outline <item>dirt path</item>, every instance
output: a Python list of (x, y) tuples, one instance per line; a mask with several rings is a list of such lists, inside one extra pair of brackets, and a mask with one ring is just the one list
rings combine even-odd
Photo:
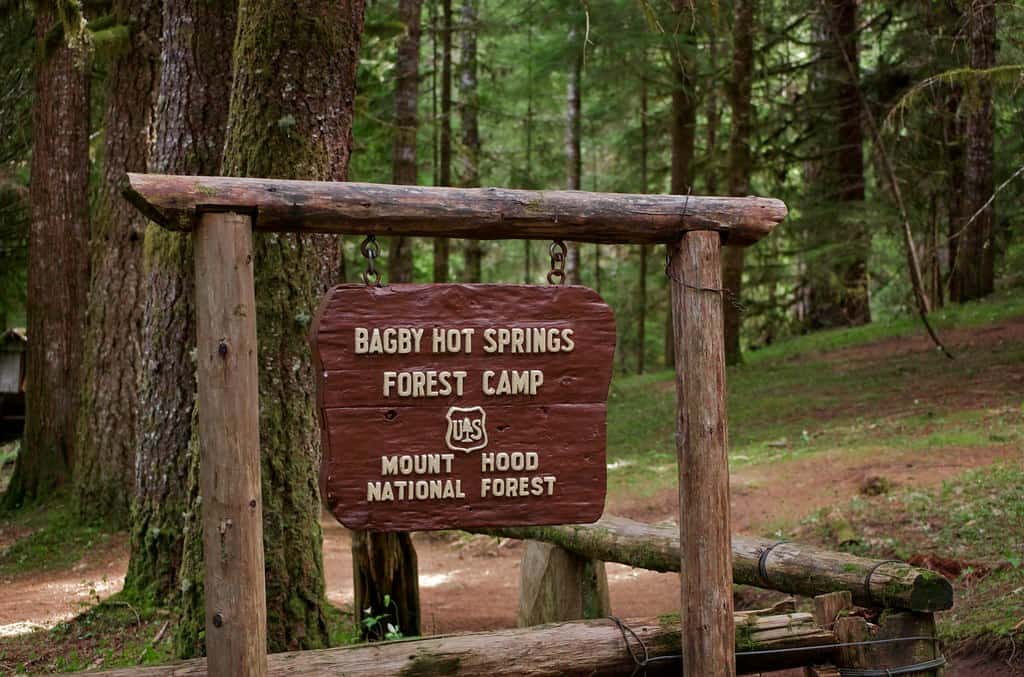
[[(789, 524), (820, 508), (850, 501), (872, 477), (883, 477), (895, 488), (933, 486), (970, 468), (988, 465), (1004, 458), (1019, 457), (1022, 451), (1008, 444), (1000, 447), (946, 447), (939, 449), (851, 454), (839, 449), (784, 462), (737, 468), (732, 477), (732, 512), (736, 531), (759, 533)], [(514, 625), (522, 544), (485, 537), (416, 534), (425, 633), (433, 634), (466, 630), (497, 629)], [(48, 627), (79, 612), (84, 604), (120, 589), (127, 563), (125, 538), (115, 538), (108, 546), (91, 551), (86, 559), (71, 570), (0, 580), (0, 635), (18, 633), (37, 626)], [(678, 608), (679, 583), (675, 574), (660, 574), (609, 563), (608, 572), (613, 613), (624, 617), (675, 612)], [(336, 605), (352, 604), (353, 595), (349, 533), (328, 516), (324, 517), (324, 558), (328, 597)], [(647, 499), (620, 498), (610, 501), (607, 511), (655, 523), (675, 515), (675, 490), (667, 490)], [(830, 353), (828, 360), (857, 362), (931, 351), (924, 339), (900, 339)], [(976, 350), (1010, 341), (1024, 341), (1024, 319), (970, 332), (948, 332), (951, 342)], [(979, 373), (979, 383), (958, 384), (959, 395), (977, 397), (978, 390), (1008, 388), (1005, 377), (996, 388), (987, 373)], [(0, 529), (0, 548), (15, 536)], [(950, 671), (951, 675), (985, 674), (975, 665), (972, 672)], [(1011, 369), (1014, 382), (1021, 375)]]

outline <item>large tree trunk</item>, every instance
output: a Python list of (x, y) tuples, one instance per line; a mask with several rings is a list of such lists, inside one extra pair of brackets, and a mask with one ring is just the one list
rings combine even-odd
[[(566, 92), (566, 114), (565, 137), (566, 169), (566, 187), (570, 190), (580, 190), (582, 169), (581, 138), (581, 78), (584, 46), (580, 42), (577, 29), (574, 25), (569, 32), (569, 45), (571, 50)], [(582, 284), (580, 252), (580, 246), (576, 243), (568, 243), (568, 247), (565, 266), (567, 284)]]
[[(440, 145), (440, 179), (437, 185), (446, 186), (453, 186), (451, 177), (452, 159), (452, 36), (453, 29), (451, 0), (443, 0), (442, 55), (441, 84), (441, 122)], [(448, 238), (435, 238), (433, 242), (433, 282), (442, 283), (449, 281), (450, 242)]]
[[(195, 655), (203, 627), (202, 532), (198, 482), (199, 460), (197, 447), (192, 443), (192, 425), (196, 391), (194, 353), (196, 341), (192, 239), (152, 224), (146, 229), (143, 262), (141, 369), (139, 395), (138, 440), (130, 534), (130, 559), (123, 589), (132, 597), (170, 606), (181, 605), (183, 621), (175, 627), (175, 640), (180, 656)], [(161, 68), (149, 170), (172, 174), (217, 175), (220, 171), (227, 120), (231, 78), (230, 46), (234, 41), (237, 8), (234, 2), (210, 3), (200, 0), (166, 0), (163, 4)], [(188, 560), (183, 560), (185, 538), (195, 540)]]
[[(728, 190), (730, 195), (743, 196), (750, 194), (752, 117), (751, 100), (753, 61), (753, 31), (757, 0), (736, 0), (734, 8), (732, 76), (729, 91), (732, 118), (728, 157)], [(727, 247), (723, 252), (723, 283), (727, 297), (724, 306), (726, 363), (730, 365), (739, 364), (742, 360), (740, 340), (742, 317), (739, 302), (741, 298), (745, 250), (737, 247)]]
[[(647, 304), (648, 245), (639, 245), (639, 275), (637, 295), (637, 336), (636, 359), (637, 373), (645, 373)], [(646, 47), (644, 47), (641, 77), (640, 121), (641, 129), (640, 167), (641, 193), (648, 193), (648, 103)]]
[[(696, 128), (697, 99), (695, 90), (694, 63), (690, 54), (695, 38), (692, 26), (691, 9), (686, 0), (674, 0), (676, 26), (673, 35), (674, 39), (669, 46), (673, 73), (671, 134), (671, 167), (670, 192), (679, 195), (690, 194), (693, 178), (693, 163)], [(667, 368), (675, 365), (674, 338), (671, 311), (666, 312), (664, 332), (664, 360)], [(667, 293), (671, 295), (670, 284)], [(667, 307), (671, 308), (671, 298)]]
[[(857, 0), (825, 0), (821, 12), (823, 57), (821, 62), (822, 96), (817, 105), (830, 112), (821, 120), (823, 165), (813, 189), (828, 203), (848, 203), (854, 207), (865, 200), (862, 115), (860, 98)], [(846, 220), (834, 228), (816, 225), (811, 241), (819, 248), (831, 247), (828, 257), (821, 256), (811, 265), (808, 326), (813, 329), (826, 327), (863, 325), (870, 321), (867, 259), (870, 251), (870, 235), (863, 220)], [(833, 210), (830, 219), (847, 210)]]
[(107, 110), (105, 118), (103, 172), (90, 240), (91, 278), (82, 369), (82, 404), (77, 428), (78, 454), (75, 472), (75, 500), (80, 514), (119, 525), (127, 525), (137, 443), (138, 387), (140, 367), (142, 245), (147, 219), (120, 195), (121, 182), (126, 171), (146, 171), (158, 80), (161, 7), (159, 0), (117, 0), (113, 5), (113, 18), (130, 30), (130, 42), (112, 58), (107, 81)]
[[(317, 486), (320, 446), (307, 332), (320, 295), (338, 274), (337, 237), (258, 232), (254, 243), (259, 361), (260, 431), (267, 601), (267, 637), (270, 651), (320, 647), (327, 643), (319, 495)], [(363, 0), (241, 0), (239, 10), (232, 93), (223, 171), (229, 175), (344, 180), (350, 157), (356, 69), (364, 16)]]
[[(463, 0), (461, 23), (461, 56), (460, 99), (459, 103), (462, 126), (461, 165), (460, 186), (465, 187), (480, 187), (480, 164), (481, 145), (478, 125), (477, 62), (477, 49), (478, 13), (476, 0)], [(482, 268), (483, 250), (480, 240), (466, 240), (464, 246), (465, 266), (463, 278), (467, 282), (480, 282), (482, 278)]]
[[(351, 547), (353, 561), (354, 605), (356, 621), (367, 637), (373, 637), (378, 629), (361, 626), (366, 608), (373, 616), (388, 615), (388, 621), (398, 626), (405, 637), (421, 634), (418, 587), (417, 556), (409, 533), (388, 533), (353, 532)], [(399, 0), (399, 14), (406, 31), (398, 46), (396, 90), (396, 126), (393, 159), (394, 184), (415, 185), (417, 181), (416, 137), (418, 125), (417, 114), (419, 75), (419, 56), (421, 0)], [(389, 283), (412, 282), (412, 238), (398, 236), (392, 238), (389, 265)], [(394, 605), (385, 605), (385, 599), (393, 600)]]
[(88, 240), (89, 236), (88, 199), (89, 76), (88, 55), (63, 43), (48, 47), (48, 36), (60, 30), (55, 9), (50, 2), (36, 3), (36, 65), (33, 110), (33, 146), (29, 196), (30, 214), (27, 314), (28, 328), (26, 414), (24, 437), (11, 482), (3, 498), (4, 507), (13, 508), (45, 498), (70, 481), (76, 454), (75, 439), (76, 416), (79, 410), (79, 378), (89, 277)]
[[(393, 139), (393, 183), (400, 185), (416, 185), (418, 180), (417, 145), (418, 120), (420, 43), (421, 31), (421, 0), (399, 0), (399, 21), (404, 25), (404, 35), (399, 41), (397, 51), (395, 89), (395, 123)], [(413, 267), (413, 242), (411, 238), (400, 236), (391, 237), (388, 265), (389, 282), (411, 282)]]
[[(968, 104), (965, 133), (966, 159), (963, 195), (963, 209), (954, 270), (954, 300), (960, 302), (976, 299), (989, 294), (994, 290), (994, 205), (981, 209), (994, 192), (994, 133), (995, 129), (991, 81), (982, 76), (974, 85)], [(989, 69), (995, 65), (996, 41), (996, 4), (994, 0), (973, 0), (969, 5), (969, 38), (970, 67), (975, 70)], [(977, 217), (968, 225), (969, 220), (977, 213)]]

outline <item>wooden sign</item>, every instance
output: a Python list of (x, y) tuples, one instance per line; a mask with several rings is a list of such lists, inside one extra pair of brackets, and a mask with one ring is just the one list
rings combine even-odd
[(606, 400), (612, 372), (615, 335), (613, 312), (597, 293), (584, 287), (444, 284), (386, 286), (344, 285), (333, 288), (320, 305), (312, 336), (323, 441), (321, 488), (326, 506), (348, 528), (373, 531), (422, 530), (470, 527), (583, 523), (596, 521), (603, 511), (606, 483)]

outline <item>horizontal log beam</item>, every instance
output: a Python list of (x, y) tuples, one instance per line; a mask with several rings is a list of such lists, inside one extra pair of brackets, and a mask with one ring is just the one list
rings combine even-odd
[[(268, 655), (268, 674), (293, 677), (335, 674), (357, 677), (443, 676), (450, 677), (529, 677), (584, 676), (623, 677), (633, 674), (636, 666), (625, 645), (622, 632), (609, 618), (489, 632), (473, 633), (361, 645), (321, 650)], [(803, 613), (764, 616), (736, 613), (736, 645), (739, 652), (803, 647), (807, 650), (765, 656), (737, 657), (741, 672), (749, 673), (798, 666), (826, 660), (833, 654), (834, 635), (816, 625), (811, 614)], [(680, 627), (678, 617), (626, 619), (625, 623), (647, 647), (649, 658), (678, 656), (680, 649)], [(89, 673), (109, 677), (197, 677), (207, 675), (205, 658), (153, 667)], [(652, 662), (645, 673), (650, 676), (679, 675), (679, 660)], [(629, 647), (642, 658), (643, 650), (632, 636)]]
[[(795, 594), (810, 596), (845, 590), (851, 591), (854, 602), (862, 606), (906, 609), (921, 612), (932, 612), (951, 608), (953, 604), (952, 585), (938, 573), (901, 563), (870, 559), (810, 546), (739, 535), (732, 535), (733, 582)], [(619, 517), (607, 516), (592, 525), (541, 527), (512, 527), (469, 531), (497, 536), (548, 542), (585, 557), (663, 572), (680, 571), (680, 562), (678, 530), (673, 526), (654, 526)]]
[(654, 244), (678, 240), (683, 232), (694, 230), (719, 231), (728, 245), (748, 246), (766, 236), (788, 214), (785, 204), (777, 199), (662, 195), (639, 195), (566, 191), (532, 191), (489, 188), (471, 189), (245, 178), (181, 176), (128, 173), (123, 195), (147, 216), (168, 230), (193, 230), (200, 211), (232, 211), (252, 214), (255, 230), (466, 238), (471, 239), (561, 239), (581, 242)]

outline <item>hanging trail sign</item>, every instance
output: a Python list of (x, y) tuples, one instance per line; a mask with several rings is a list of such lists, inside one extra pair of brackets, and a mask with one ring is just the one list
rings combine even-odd
[(577, 286), (451, 284), (398, 286), (341, 285), (329, 291), (319, 308), (312, 336), (323, 444), (320, 487), (326, 505), (342, 524), (352, 529), (376, 531), (424, 530), (471, 527), (586, 523), (596, 521), (603, 511), (606, 485), (606, 401), (612, 372), (615, 335), (613, 312), (595, 291)]

